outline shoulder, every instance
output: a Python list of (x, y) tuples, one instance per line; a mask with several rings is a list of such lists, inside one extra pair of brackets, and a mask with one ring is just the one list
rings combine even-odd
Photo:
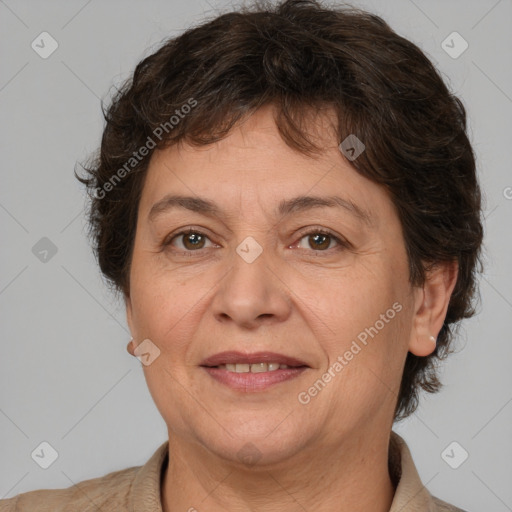
[(390, 512), (400, 512), (421, 510), (431, 512), (465, 512), (465, 511), (438, 498), (432, 495), (421, 480), (415, 465), (410, 451), (405, 440), (393, 431), (391, 432), (388, 464), (390, 475), (396, 486), (395, 494)]
[(79, 510), (83, 512), (91, 512), (127, 509), (128, 497), (131, 485), (140, 467), (136, 466), (110, 473), (104, 476), (80, 482), (70, 487), (61, 489), (45, 489), (26, 492), (9, 499), (0, 500), (0, 512), (69, 512), (69, 510)]
[(99, 512), (117, 512), (123, 510), (141, 510), (161, 512), (160, 503), (160, 482), (162, 474), (168, 459), (168, 441), (164, 441), (157, 449), (146, 463), (142, 466), (134, 466), (121, 470), (112, 472), (97, 478), (82, 481), (70, 487), (62, 489), (41, 489), (20, 494), (10, 499), (0, 500), (0, 512)]
[(438, 512), (467, 512), (453, 505), (451, 505), (435, 497), (433, 497), (433, 501), (436, 506), (435, 511)]

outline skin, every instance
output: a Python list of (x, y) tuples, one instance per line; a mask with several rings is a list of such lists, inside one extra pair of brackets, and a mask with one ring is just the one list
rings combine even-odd
[[(162, 484), (162, 504), (164, 512), (194, 510), (201, 512), (234, 511), (389, 511), (394, 493), (387, 466), (389, 440), (400, 381), (407, 351), (423, 357), (435, 350), (430, 335), (436, 337), (442, 326), (457, 274), (456, 264), (442, 264), (432, 271), (423, 287), (410, 287), (407, 257), (399, 218), (385, 189), (358, 174), (339, 150), (329, 114), (319, 116), (307, 127), (326, 148), (318, 158), (304, 155), (287, 146), (277, 131), (270, 107), (264, 107), (238, 126), (222, 141), (198, 148), (184, 143), (153, 153), (141, 199), (130, 276), (130, 292), (125, 296), (128, 323), (134, 340), (128, 347), (130, 354), (146, 338), (160, 349), (160, 356), (143, 368), (149, 390), (168, 428), (170, 459)], [(212, 379), (199, 365), (207, 357), (225, 350), (279, 352), (305, 361), (310, 367), (298, 377), (259, 392), (235, 391)], [(397, 302), (403, 307), (307, 405), (299, 403), (298, 394), (309, 389), (350, 347), (364, 329), (374, 325)], [(366, 225), (344, 208), (315, 208), (279, 217), (274, 212), (279, 201), (300, 195), (328, 196), (337, 194), (369, 212), (372, 225)], [(150, 222), (147, 215), (153, 205), (169, 193), (203, 197), (216, 202), (224, 216), (213, 217), (183, 209), (169, 210)], [(248, 235), (254, 238), (264, 251), (250, 264), (235, 251)], [(344, 247), (331, 238), (316, 240), (302, 231), (325, 228), (350, 244)], [(206, 235), (196, 250), (187, 235), (171, 236), (190, 226)], [(238, 451), (248, 443), (260, 458), (248, 464), (239, 459)]]

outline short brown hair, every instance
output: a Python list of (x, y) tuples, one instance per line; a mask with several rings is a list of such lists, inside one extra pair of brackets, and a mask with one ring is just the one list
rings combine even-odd
[[(432, 393), (441, 388), (435, 364), (448, 354), (455, 322), (473, 315), (482, 240), (481, 201), (474, 156), (466, 131), (466, 111), (461, 101), (451, 93), (430, 61), (416, 45), (394, 32), (380, 17), (350, 6), (328, 9), (311, 0), (288, 0), (275, 5), (260, 3), (222, 15), (166, 41), (156, 52), (143, 59), (103, 112), (106, 121), (99, 153), (84, 167), (87, 177), (76, 177), (87, 186), (90, 196), (89, 218), (90, 234), (101, 270), (116, 291), (129, 295), (129, 271), (135, 235), (138, 206), (150, 157), (155, 147), (162, 148), (182, 140), (198, 146), (218, 141), (227, 135), (235, 123), (267, 104), (276, 108), (276, 124), (285, 143), (308, 156), (320, 150), (304, 131), (306, 112), (330, 107), (336, 113), (339, 142), (354, 133), (367, 147), (352, 164), (360, 174), (384, 187), (390, 194), (402, 225), (413, 287), (423, 285), (428, 267), (440, 262), (457, 261), (460, 272), (434, 354), (424, 358), (408, 353), (394, 417), (401, 420), (416, 410), (420, 388)], [(133, 160), (143, 146), (150, 148), (148, 157)]]

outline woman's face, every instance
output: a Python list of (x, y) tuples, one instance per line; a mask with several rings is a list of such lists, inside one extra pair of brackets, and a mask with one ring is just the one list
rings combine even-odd
[[(328, 147), (318, 159), (305, 156), (289, 148), (278, 134), (269, 109), (263, 109), (217, 144), (198, 148), (184, 144), (153, 153), (141, 199), (131, 268), (127, 315), (136, 346), (144, 340), (147, 364), (143, 366), (150, 392), (169, 429), (169, 434), (228, 460), (251, 460), (271, 463), (332, 449), (343, 441), (389, 432), (408, 346), (415, 333), (414, 317), (419, 301), (418, 289), (410, 287), (406, 251), (399, 219), (387, 194), (381, 187), (358, 174), (340, 152), (333, 133), (324, 126), (323, 136)], [(171, 196), (184, 196), (213, 203), (217, 212), (177, 206), (165, 201)], [(298, 196), (338, 197), (343, 200), (331, 206), (315, 206), (312, 200), (292, 203)], [(302, 367), (273, 369), (287, 358)], [(239, 352), (233, 356), (206, 360), (223, 352)], [(223, 362), (235, 365), (238, 357), (240, 366), (219, 367)], [(246, 366), (249, 360), (266, 364)]]

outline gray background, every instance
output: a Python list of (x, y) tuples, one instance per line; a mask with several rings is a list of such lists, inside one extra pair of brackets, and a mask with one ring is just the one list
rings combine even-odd
[[(81, 161), (99, 145), (103, 123), (99, 99), (108, 99), (112, 85), (123, 81), (142, 57), (154, 51), (161, 41), (230, 5), (212, 0), (168, 1), (30, 1), (0, 0), (0, 50), (1, 166), (0, 217), (2, 240), (0, 283), (1, 340), (0, 379), (0, 499), (34, 489), (64, 487), (123, 468), (143, 464), (167, 436), (166, 427), (147, 390), (140, 363), (125, 351), (130, 338), (123, 308), (106, 290), (85, 235), (83, 190), (72, 174), (76, 160)], [(486, 271), (481, 280), (482, 305), (480, 314), (461, 328), (458, 346), (461, 350), (447, 361), (443, 370), (444, 389), (439, 395), (425, 397), (417, 414), (394, 428), (407, 439), (424, 483), (436, 495), (467, 510), (493, 512), (512, 510), (512, 389), (510, 319), (512, 311), (512, 275), (509, 268), (511, 247), (512, 179), (510, 156), (512, 125), (512, 0), (422, 0), (354, 1), (356, 5), (381, 15), (397, 32), (417, 43), (440, 69), (452, 90), (462, 98), (469, 114), (470, 135), (478, 156), (478, 167), (486, 201)], [(57, 450), (59, 457), (46, 471), (34, 462), (30, 454), (45, 440)], [(457, 469), (450, 468), (440, 454), (454, 440), (469, 453), (469, 458)], [(45, 30), (60, 44), (52, 55), (44, 60), (31, 47), (31, 42)], [(467, 50), (455, 60), (442, 47), (443, 40), (455, 30), (470, 44)], [(56, 255), (44, 254), (31, 249), (45, 236), (57, 247)]]

